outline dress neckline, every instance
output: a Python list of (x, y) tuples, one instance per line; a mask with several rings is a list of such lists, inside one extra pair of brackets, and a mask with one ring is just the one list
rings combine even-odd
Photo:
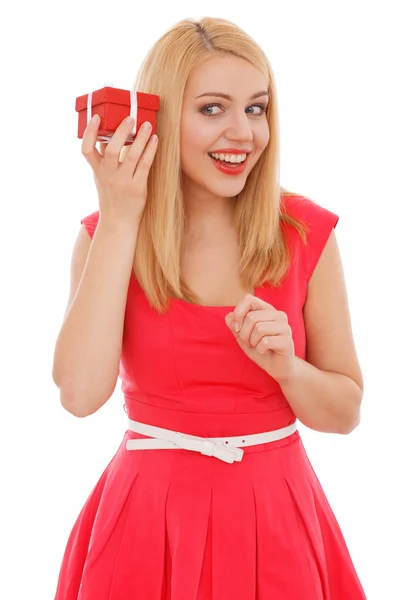
[[(173, 297), (175, 298), (171, 298), (171, 302), (180, 305), (192, 307), (202, 310), (206, 309), (217, 310), (223, 310), (227, 312), (233, 312), (237, 305), (202, 305), (188, 302), (182, 299)], [(259, 295), (258, 296), (259, 287), (256, 287), (253, 296), (261, 299)]]

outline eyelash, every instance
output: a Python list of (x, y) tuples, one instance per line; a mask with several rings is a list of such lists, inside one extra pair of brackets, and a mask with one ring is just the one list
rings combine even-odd
[[(216, 106), (220, 108), (222, 108), (223, 107), (219, 104), (215, 103), (211, 104), (208, 104), (202, 107), (200, 110), (205, 116), (213, 117), (219, 115), (214, 115), (205, 113), (204, 111), (209, 108), (215, 107)], [(262, 109), (261, 113), (254, 115), (258, 117), (261, 116), (266, 113), (268, 107), (264, 104), (254, 104), (250, 106), (252, 107), (255, 106), (260, 108)]]

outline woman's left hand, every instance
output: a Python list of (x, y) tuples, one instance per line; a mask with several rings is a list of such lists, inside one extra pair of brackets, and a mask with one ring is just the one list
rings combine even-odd
[[(293, 377), (296, 369), (296, 360), (291, 328), (286, 313), (277, 310), (270, 304), (257, 297), (246, 294), (231, 313), (227, 314), (225, 318), (226, 324), (235, 336), (238, 343), (245, 354), (279, 383), (287, 381)], [(234, 328), (234, 323), (238, 324), (238, 332)]]

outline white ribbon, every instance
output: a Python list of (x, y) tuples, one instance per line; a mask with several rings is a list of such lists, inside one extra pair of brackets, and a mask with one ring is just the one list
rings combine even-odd
[(130, 90), (130, 114), (134, 119), (134, 124), (131, 135), (135, 137), (137, 130), (137, 119), (138, 105), (137, 92), (133, 90)]
[[(137, 119), (138, 105), (137, 92), (134, 90), (130, 90), (130, 116), (134, 118), (134, 123), (132, 131), (127, 141), (132, 141), (136, 135), (137, 129)], [(92, 117), (92, 104), (93, 92), (88, 93), (87, 110), (87, 125)], [(98, 136), (97, 141), (105, 142), (109, 142), (112, 136), (112, 134), (108, 135), (102, 135)]]
[(176, 432), (171, 432), (170, 436), (161, 438), (141, 439), (130, 439), (126, 441), (126, 450), (151, 449), (184, 449), (201, 453), (201, 454), (214, 457), (231, 464), (236, 461), (241, 462), (244, 452), (241, 448), (236, 447), (230, 444), (225, 444), (209, 439), (186, 435)]
[[(205, 438), (182, 433), (149, 425), (132, 420), (128, 417), (128, 429), (135, 432), (152, 437), (145, 439), (127, 439), (126, 446), (126, 450), (163, 449), (175, 449), (179, 448), (199, 452), (204, 455), (215, 457), (227, 463), (239, 462), (242, 460), (244, 451), (240, 448), (280, 440), (294, 433), (297, 429), (297, 422), (280, 429), (261, 433), (242, 436), (237, 436), (221, 438)], [(125, 413), (127, 411), (124, 404)]]

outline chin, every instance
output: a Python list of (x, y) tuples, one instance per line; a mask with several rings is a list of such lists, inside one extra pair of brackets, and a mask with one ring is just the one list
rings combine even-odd
[(245, 185), (247, 177), (243, 177), (234, 181), (229, 181), (223, 182), (213, 185), (207, 185), (207, 191), (216, 196), (228, 198), (237, 196), (243, 189)]

